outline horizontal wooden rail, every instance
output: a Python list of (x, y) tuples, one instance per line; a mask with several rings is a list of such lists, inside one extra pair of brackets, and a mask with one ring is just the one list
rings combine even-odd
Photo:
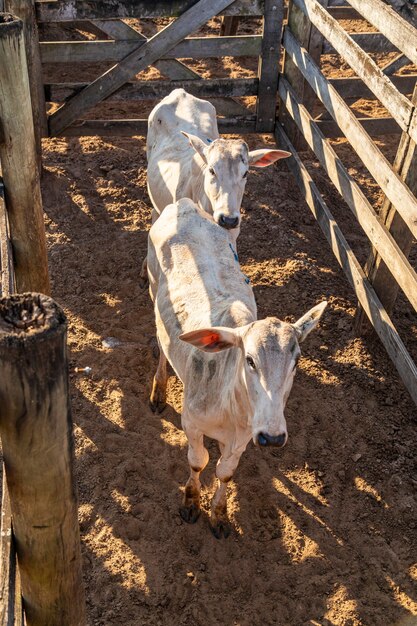
[(417, 200), (404, 183), (363, 128), (350, 109), (308, 54), (306, 50), (300, 46), (287, 27), (284, 33), (284, 47), (293, 62), (301, 72), (331, 115), (353, 147), (362, 161), (381, 188), (397, 209), (415, 237), (417, 237)]
[(397, 121), (402, 130), (408, 132), (414, 141), (417, 141), (417, 129), (410, 128), (414, 107), (408, 98), (398, 91), (391, 81), (371, 58), (316, 0), (294, 0), (295, 5), (301, 10), (324, 36), (364, 82)]
[[(134, 51), (143, 46), (145, 42), (139, 42), (135, 40), (119, 40), (115, 41), (109, 40), (99, 41), (45, 42), (40, 42), (41, 59), (42, 63), (118, 62)], [(190, 58), (195, 59), (228, 56), (259, 56), (261, 50), (262, 36), (240, 36), (238, 37), (198, 37), (185, 39), (163, 55), (160, 59), (171, 59)]]
[[(37, 16), (38, 22), (56, 22), (80, 20), (86, 20), (120, 18), (140, 18), (177, 17), (196, 4), (197, 0), (151, 0), (134, 0), (102, 0), (98, 2), (88, 2), (69, 0), (61, 0), (50, 2), (36, 1)], [(264, 9), (264, 0), (236, 0), (233, 4), (218, 13), (222, 15), (236, 15), (240, 16), (251, 15), (263, 15)]]
[[(142, 100), (150, 100), (163, 98), (176, 88), (182, 88), (192, 95), (205, 98), (257, 96), (259, 81), (256, 77), (252, 79), (211, 79), (166, 81), (135, 81), (127, 84), (107, 99), (109, 101)], [(45, 85), (45, 99), (50, 102), (62, 102), (87, 86), (88, 83), (53, 83)]]
[[(369, 136), (376, 137), (386, 135), (401, 135), (401, 130), (394, 118), (386, 117), (373, 118), (361, 117), (355, 118)], [(333, 138), (346, 136), (334, 120), (325, 120), (316, 120), (317, 125), (325, 136)]]
[(338, 20), (350, 20), (361, 19), (361, 15), (351, 7), (347, 6), (337, 6), (333, 7), (329, 7), (328, 10), (333, 17)]
[(292, 153), (292, 158), (286, 160), (287, 165), (294, 176), (308, 205), (324, 234), (366, 313), (394, 364), (415, 403), (417, 403), (417, 368), (407, 350), (392, 322), (364, 274), (362, 268), (307, 170), (281, 126), (276, 125), (276, 136), (278, 145)]
[(393, 276), (416, 311), (417, 311), (417, 275), (414, 270), (386, 227), (381, 223), (373, 208), (359, 187), (344, 166), (329, 142), (321, 132), (306, 109), (298, 100), (294, 92), (287, 81), (282, 76), (279, 85), (279, 94), (288, 112), (299, 128), (308, 144), (314, 152), (331, 180), (348, 205), (372, 244), (382, 257)]
[[(113, 120), (85, 120), (78, 122), (63, 130), (58, 136), (87, 136), (91, 135), (104, 136), (145, 136), (147, 133), (148, 123), (148, 119), (140, 119), (120, 120), (117, 119)], [(218, 122), (219, 132), (227, 134), (239, 134), (254, 133), (256, 125), (255, 116), (251, 116), (246, 118), (234, 118), (230, 119), (224, 118), (219, 118)]]
[[(398, 48), (386, 38), (386, 36), (380, 33), (367, 32), (365, 33), (358, 33), (350, 34), (350, 37), (359, 45), (361, 49), (367, 52), (389, 52), (398, 51)], [(325, 41), (323, 45), (323, 54), (335, 53), (336, 51), (335, 47), (329, 42)]]
[(417, 65), (417, 30), (388, 5), (378, 0), (349, 0), (351, 6), (382, 33), (400, 50), (409, 58), (411, 62)]
[[(353, 77), (349, 78), (333, 78), (329, 79), (330, 84), (334, 86), (340, 95), (345, 99), (353, 98), (358, 99), (375, 99), (376, 97), (373, 93), (363, 82), (360, 78)], [(395, 87), (403, 94), (412, 94), (417, 80), (417, 74), (412, 74), (408, 75), (394, 76), (390, 78)]]

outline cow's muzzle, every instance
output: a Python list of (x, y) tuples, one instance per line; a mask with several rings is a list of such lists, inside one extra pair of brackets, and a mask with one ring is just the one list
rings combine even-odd
[(257, 437), (258, 444), (262, 447), (272, 446), (277, 447), (281, 447), (285, 445), (287, 438), (287, 433), (281, 433), (280, 435), (274, 436), (270, 435), (266, 433), (260, 432)]
[(239, 217), (230, 217), (223, 215), (225, 214), (220, 214), (218, 221), (219, 225), (226, 229), (232, 229), (236, 228), (239, 224)]

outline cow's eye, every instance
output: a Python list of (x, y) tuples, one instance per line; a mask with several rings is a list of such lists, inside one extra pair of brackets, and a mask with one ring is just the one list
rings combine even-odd
[(247, 170), (243, 175), (244, 180), (246, 177), (247, 179), (248, 172)]
[(215, 172), (213, 168), (211, 168), (213, 167), (209, 168), (209, 173), (213, 176), (215, 176)]
[(256, 368), (253, 358), (251, 356), (247, 356), (246, 359), (246, 361), (249, 366), (252, 370), (255, 370)]

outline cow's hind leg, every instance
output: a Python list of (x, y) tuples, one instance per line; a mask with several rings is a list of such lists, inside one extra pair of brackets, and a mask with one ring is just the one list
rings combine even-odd
[(217, 463), (216, 474), (218, 481), (218, 487), (213, 497), (211, 505), (210, 526), (214, 536), (219, 540), (222, 536), (226, 538), (230, 535), (231, 527), (227, 513), (227, 485), (233, 476), (235, 470), (239, 462), (242, 451), (236, 451), (233, 453), (226, 451), (226, 447), (219, 442), (221, 456)]
[(167, 359), (158, 341), (159, 347), (159, 360), (157, 370), (154, 377), (152, 389), (150, 397), (150, 407), (153, 412), (161, 413), (166, 406), (166, 402), (167, 372)]
[(195, 523), (200, 515), (200, 493), (201, 485), (199, 477), (201, 472), (205, 467), (209, 459), (208, 452), (204, 445), (203, 434), (199, 431), (193, 428), (184, 428), (189, 443), (188, 454), (188, 459), (190, 467), (190, 476), (185, 486), (183, 504), (180, 508), (180, 514), (183, 520), (189, 523)]
[(142, 262), (139, 278), (139, 285), (141, 289), (143, 289), (147, 288), (149, 283), (148, 279), (147, 266), (147, 257), (146, 255)]

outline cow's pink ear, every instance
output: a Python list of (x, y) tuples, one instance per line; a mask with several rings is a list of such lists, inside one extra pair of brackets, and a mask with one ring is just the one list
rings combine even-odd
[(272, 164), (278, 160), (291, 156), (291, 153), (283, 150), (258, 149), (249, 152), (248, 158), (250, 166), (257, 167), (266, 167)]
[(200, 349), (207, 352), (218, 352), (238, 345), (240, 340), (239, 334), (233, 329), (229, 329), (218, 327), (212, 327), (214, 328), (201, 329), (183, 334), (179, 336), (180, 340), (187, 342)]

